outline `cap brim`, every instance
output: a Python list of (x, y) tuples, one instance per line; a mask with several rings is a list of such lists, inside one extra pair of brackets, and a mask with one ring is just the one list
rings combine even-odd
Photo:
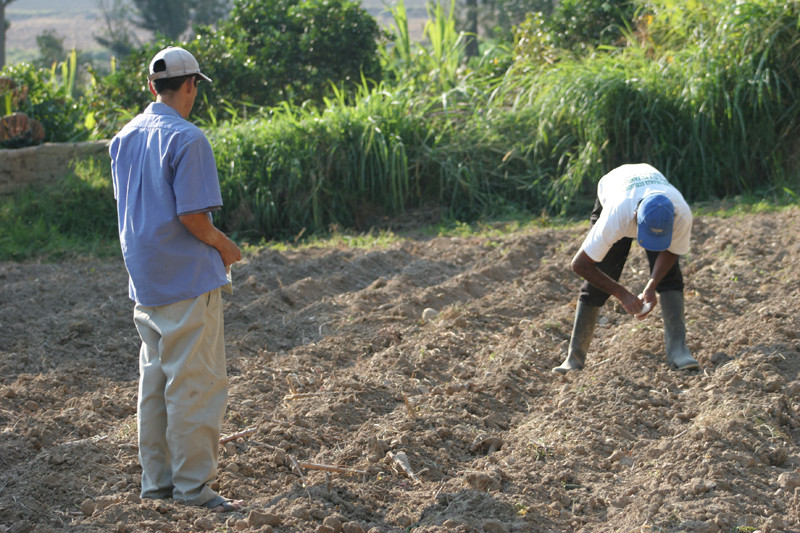
[(656, 236), (644, 231), (640, 231), (637, 240), (640, 246), (646, 250), (660, 252), (668, 249), (671, 244), (672, 236), (671, 232), (661, 235)]
[[(153, 81), (159, 79), (167, 79), (169, 74), (165, 71), (161, 71), (149, 75), (149, 81)], [(184, 76), (195, 75), (199, 77), (203, 80), (209, 83), (213, 83), (211, 79), (203, 73), (199, 72), (194, 72), (181, 75)], [(178, 76), (169, 76), (172, 77), (180, 77)]]

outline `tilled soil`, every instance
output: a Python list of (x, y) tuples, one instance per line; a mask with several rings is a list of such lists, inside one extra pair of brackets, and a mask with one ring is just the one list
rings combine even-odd
[[(235, 291), (225, 302), (230, 399), (223, 434), (247, 433), (220, 446), (219, 492), (248, 502), (243, 511), (220, 515), (168, 501), (140, 500), (135, 416), (138, 344), (122, 259), (84, 259), (56, 264), (0, 263), (0, 532), (92, 531), (433, 532), (661, 531), (728, 532), (800, 530), (800, 365), (798, 208), (726, 218), (696, 216), (691, 254), (684, 258), (688, 343), (703, 369), (689, 372), (671, 371), (666, 363), (659, 309), (640, 322), (609, 302), (603, 310), (585, 369), (563, 377), (550, 372), (565, 357), (580, 281), (567, 267), (589, 226), (532, 229), (473, 238), (406, 238), (388, 246), (368, 249), (348, 246), (255, 251), (234, 268)], [(648, 279), (644, 253), (635, 246), (622, 280), (639, 291)]]

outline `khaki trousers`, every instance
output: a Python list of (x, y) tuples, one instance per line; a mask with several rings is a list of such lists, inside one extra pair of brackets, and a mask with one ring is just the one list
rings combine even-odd
[(219, 288), (195, 298), (159, 307), (134, 306), (134, 321), (142, 341), (140, 352), (140, 373), (138, 407), (139, 460), (143, 470), (141, 497), (146, 498), (172, 498), (193, 505), (201, 505), (217, 495), (209, 486), (216, 475), (218, 463), (218, 444), (227, 398), (227, 383), (221, 295)]

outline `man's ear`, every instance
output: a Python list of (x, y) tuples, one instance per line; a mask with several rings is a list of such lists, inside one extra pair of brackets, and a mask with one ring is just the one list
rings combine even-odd
[(154, 87), (153, 81), (149, 80), (148, 83), (149, 88), (151, 92), (154, 96), (157, 96), (157, 93)]

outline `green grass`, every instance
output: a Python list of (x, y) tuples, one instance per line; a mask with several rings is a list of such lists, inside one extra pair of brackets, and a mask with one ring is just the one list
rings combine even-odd
[[(518, 59), (507, 71), (495, 72), (488, 64), (474, 63), (459, 69), (459, 38), (442, 14), (435, 14), (429, 28), (435, 46), (423, 54), (404, 38), (385, 60), (396, 65), (384, 84), (367, 86), (352, 99), (339, 94), (319, 109), (309, 106), (276, 108), (246, 123), (223, 125), (212, 129), (226, 208), (219, 222), (225, 230), (245, 240), (287, 240), (299, 234), (327, 234), (333, 227), (364, 231), (364, 213), (392, 216), (432, 203), (443, 209), (445, 219), (469, 222), (500, 217), (506, 212), (541, 213), (551, 216), (580, 216), (591, 208), (598, 179), (611, 169), (626, 162), (648, 162), (660, 169), (691, 203), (763, 195), (791, 198), (800, 190), (800, 165), (793, 148), (800, 131), (800, 35), (794, 3), (787, 9), (756, 1), (729, 6), (721, 2), (713, 9), (725, 24), (703, 24), (700, 34), (686, 31), (659, 37), (659, 16), (671, 21), (674, 14), (657, 14), (651, 41), (594, 51), (584, 57), (566, 55), (554, 64)], [(398, 26), (403, 27), (402, 9), (395, 14)], [(695, 18), (704, 22), (709, 16), (702, 12)]]
[(116, 211), (108, 164), (89, 159), (75, 164), (74, 171), (58, 183), (44, 186), (30, 186), (11, 195), (0, 198), (0, 227), (4, 228), (0, 236), (0, 260), (23, 260), (36, 257), (47, 260), (57, 260), (80, 255), (108, 256), (120, 253), (117, 234)]

